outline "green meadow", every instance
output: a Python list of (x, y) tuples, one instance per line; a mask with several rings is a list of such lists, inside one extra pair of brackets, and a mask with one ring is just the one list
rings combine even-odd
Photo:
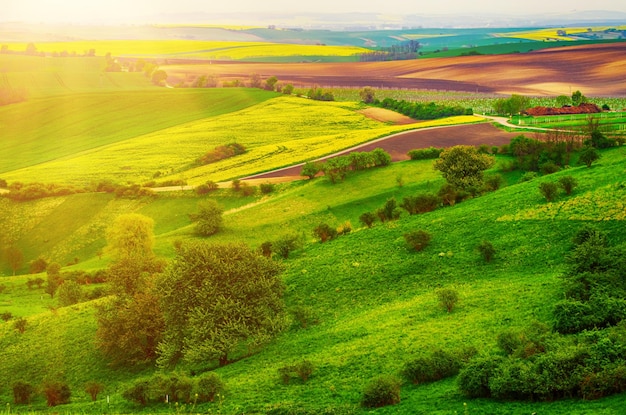
[[(467, 398), (459, 390), (456, 377), (417, 385), (404, 380), (399, 404), (375, 409), (360, 406), (365, 386), (378, 375), (400, 376), (407, 362), (434, 350), (472, 348), (479, 353), (498, 353), (497, 336), (508, 330), (522, 330), (536, 323), (554, 324), (553, 307), (563, 296), (563, 276), (574, 235), (588, 223), (607, 233), (611, 245), (626, 244), (626, 213), (626, 149), (622, 146), (601, 151), (601, 158), (590, 167), (574, 163), (558, 172), (521, 182), (522, 172), (506, 168), (514, 159), (501, 153), (488, 175), (501, 174), (505, 182), (501, 189), (412, 217), (403, 211), (399, 219), (364, 227), (358, 217), (383, 206), (390, 199), (437, 192), (445, 182), (430, 160), (397, 162), (385, 167), (353, 172), (335, 185), (324, 177), (274, 185), (272, 192), (247, 195), (225, 187), (203, 196), (182, 188), (145, 197), (120, 197), (107, 193), (84, 193), (22, 201), (0, 197), (0, 246), (18, 248), (25, 260), (14, 270), (4, 257), (0, 262), (0, 315), (11, 317), (0, 322), (0, 409), (2, 413), (162, 414), (169, 413), (248, 414), (475, 414), (620, 415), (626, 406), (625, 393), (595, 400), (523, 401)], [(205, 89), (153, 88), (140, 73), (102, 74), (98, 58), (77, 58), (73, 61), (0, 56), (11, 61), (12, 69), (0, 75), (0, 86), (28, 86), (31, 94), (27, 101), (0, 107), (0, 180), (85, 185), (108, 180), (121, 184), (180, 179), (192, 185), (228, 180), (309, 160), (419, 125), (393, 126), (360, 115), (363, 105), (355, 102), (321, 102), (259, 90), (239, 88)], [(62, 272), (96, 272), (110, 265), (104, 234), (116, 217), (135, 212), (154, 219), (155, 254), (170, 262), (180, 241), (202, 240), (211, 243), (242, 241), (256, 251), (263, 243), (294, 235), (302, 242), (287, 258), (273, 257), (284, 265), (285, 300), (290, 325), (266, 346), (239, 355), (223, 368), (208, 362), (206, 369), (216, 372), (226, 384), (226, 393), (213, 403), (153, 403), (143, 407), (125, 400), (121, 394), (131, 383), (161, 371), (154, 363), (115, 368), (95, 346), (96, 308), (107, 301), (105, 283), (85, 284), (83, 302), (64, 307), (41, 287), (27, 285), (35, 278), (46, 279), (46, 273), (29, 274), (29, 263), (41, 257), (62, 264)], [(12, 385), (20, 379), (38, 387), (48, 380), (64, 380), (73, 392), (69, 404), (48, 409), (40, 390), (30, 405), (13, 405)], [(190, 217), (204, 200), (213, 199), (223, 208), (224, 229), (211, 237), (199, 238)], [(579, 182), (573, 193), (546, 203), (538, 184), (570, 175)], [(231, 143), (245, 145), (247, 153), (200, 167), (195, 160), (215, 147)], [(279, 369), (308, 360), (315, 368), (308, 381), (282, 382)], [(336, 227), (350, 223), (352, 231), (323, 244), (316, 239), (312, 230), (322, 222)], [(404, 234), (421, 229), (433, 235), (430, 244), (420, 253), (406, 246)], [(453, 288), (460, 297), (452, 313), (441, 308), (435, 292), (441, 288)], [(485, 263), (476, 248), (485, 239), (495, 246), (495, 260)], [(85, 385), (95, 380), (106, 387), (94, 402), (85, 391)], [(474, 122), (470, 116), (436, 121), (439, 125)], [(198, 369), (180, 364), (174, 370), (192, 377)], [(23, 333), (15, 327), (19, 317), (27, 322)], [(306, 310), (307, 325), (300, 324), (301, 311)]]

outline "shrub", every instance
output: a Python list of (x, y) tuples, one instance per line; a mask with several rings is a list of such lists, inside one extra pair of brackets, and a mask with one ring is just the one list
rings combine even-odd
[(401, 382), (396, 378), (392, 376), (379, 376), (379, 377), (372, 379), (365, 389), (362, 398), (362, 404), (364, 407), (373, 408), (396, 404), (400, 402)]
[(20, 333), (24, 333), (26, 329), (27, 325), (27, 321), (25, 318), (21, 317), (17, 319), (16, 319), (13, 324), (14, 329), (18, 331)]
[(189, 216), (192, 221), (196, 222), (195, 229), (196, 233), (202, 236), (209, 236), (215, 234), (221, 229), (223, 222), (222, 214), (223, 210), (215, 200), (209, 199), (198, 204), (198, 213), (190, 214)]
[(397, 203), (394, 197), (386, 201), (385, 205), (381, 208), (377, 209), (376, 213), (382, 223), (388, 220), (395, 220), (399, 218), (401, 213), (400, 209), (397, 208)]
[(318, 323), (314, 316), (313, 309), (310, 307), (301, 305), (297, 305), (292, 311), (294, 319), (302, 328), (306, 328), (309, 324), (313, 324)]
[(275, 251), (277, 253), (282, 257), (286, 259), (289, 257), (290, 252), (298, 248), (302, 245), (302, 241), (299, 235), (294, 233), (290, 233), (282, 236), (274, 243)]
[(359, 216), (359, 221), (365, 225), (369, 228), (371, 228), (376, 219), (376, 215), (374, 213), (370, 212), (365, 212)]
[(347, 221), (342, 224), (338, 226), (337, 230), (337, 234), (340, 235), (345, 235), (349, 234), (352, 230), (352, 226), (350, 221)]
[(477, 249), (480, 253), (485, 262), (491, 262), (495, 255), (495, 249), (492, 243), (488, 241), (484, 240), (477, 246)]
[(104, 389), (104, 385), (98, 382), (93, 381), (89, 382), (85, 385), (85, 392), (90, 395), (92, 401), (96, 401), (97, 399), (98, 394), (102, 392)]
[(18, 381), (12, 384), (14, 403), (17, 404), (30, 404), (31, 401), (35, 393), (35, 388), (29, 383), (22, 381)]
[(497, 372), (501, 363), (504, 362), (504, 357), (489, 355), (473, 358), (466, 366), (460, 370), (457, 380), (460, 391), (467, 396), (471, 398), (482, 398), (491, 396), (489, 385), (490, 380)]
[(454, 186), (446, 182), (440, 189), (437, 194), (442, 201), (444, 205), (454, 206), (457, 200), (458, 193)]
[(410, 150), (407, 154), (411, 160), (437, 159), (444, 150), (444, 148), (429, 147), (424, 149), (418, 149)]
[(456, 290), (449, 288), (443, 288), (436, 291), (436, 294), (440, 304), (449, 314), (452, 311), (459, 299), (458, 293)]
[(267, 194), (272, 193), (275, 189), (275, 185), (271, 183), (263, 183), (259, 185), (259, 188), (262, 194)]
[(48, 264), (44, 257), (40, 257), (30, 263), (29, 269), (29, 273), (33, 274), (40, 273), (46, 270)]
[(402, 373), (409, 381), (415, 384), (437, 381), (457, 374), (461, 366), (460, 359), (451, 353), (441, 350), (436, 350), (429, 355), (417, 358), (407, 363), (404, 368)]
[(539, 167), (539, 169), (542, 175), (546, 175), (555, 173), (559, 171), (560, 167), (553, 162), (549, 161), (544, 163)]
[(313, 179), (322, 169), (322, 164), (319, 162), (306, 162), (303, 167), (300, 173), (301, 176), (305, 176), (310, 178), (308, 179)]
[(297, 377), (301, 379), (305, 384), (313, 372), (315, 368), (312, 362), (308, 360), (304, 360), (294, 365), (290, 365), (279, 368), (278, 371), (282, 381), (285, 385), (289, 383), (293, 377)]
[(440, 201), (438, 197), (433, 194), (426, 193), (415, 196), (410, 196), (403, 198), (402, 202), (400, 207), (406, 210), (410, 215), (429, 212), (434, 210), (439, 207)]
[(66, 404), (70, 402), (71, 392), (69, 387), (66, 382), (60, 381), (49, 381), (44, 383), (43, 387), (43, 391), (46, 397), (47, 405), (51, 407), (63, 404)]
[(59, 303), (62, 307), (69, 306), (77, 303), (81, 301), (83, 294), (82, 287), (77, 283), (73, 281), (66, 281), (57, 289), (57, 295)]
[(556, 183), (550, 182), (544, 182), (539, 185), (539, 187), (540, 193), (543, 195), (547, 202), (551, 202), (555, 200), (557, 196), (558, 192), (558, 187)]
[(259, 249), (262, 255), (269, 258), (272, 256), (272, 251), (273, 243), (270, 241), (265, 241), (260, 245)]
[(520, 183), (524, 182), (531, 181), (538, 177), (538, 173), (533, 171), (530, 171), (525, 173), (520, 177), (519, 181)]
[(253, 196), (256, 192), (256, 187), (248, 185), (248, 183), (242, 182), (240, 188), (242, 196), (245, 197)]
[(497, 339), (497, 343), (498, 347), (508, 355), (511, 355), (523, 345), (523, 340), (521, 335), (519, 332), (511, 330), (507, 330), (498, 334)]
[(225, 389), (225, 385), (219, 375), (213, 372), (207, 372), (200, 376), (197, 382), (196, 388), (196, 392), (198, 396), (198, 400), (201, 402), (213, 402), (216, 396), (224, 394)]
[(6, 322), (7, 321), (11, 320), (13, 317), (12, 313), (7, 311), (0, 313), (0, 319), (1, 319)]
[(319, 239), (321, 243), (323, 243), (329, 240), (335, 239), (337, 236), (337, 230), (325, 223), (321, 223), (313, 230), (313, 234)]
[(407, 244), (416, 251), (420, 251), (424, 249), (429, 243), (431, 239), (431, 235), (427, 232), (422, 230), (418, 230), (404, 234), (404, 238)]
[(504, 179), (502, 175), (498, 174), (495, 174), (485, 177), (484, 186), (487, 191), (495, 191), (501, 188), (504, 183)]
[(561, 187), (565, 192), (568, 196), (569, 195), (573, 192), (573, 190), (578, 184), (577, 180), (573, 177), (569, 175), (568, 176), (564, 176), (559, 178), (558, 182)]
[(134, 380), (133, 384), (126, 388), (122, 393), (122, 397), (127, 400), (133, 402), (140, 404), (144, 406), (148, 403), (150, 394), (150, 382), (145, 379)]

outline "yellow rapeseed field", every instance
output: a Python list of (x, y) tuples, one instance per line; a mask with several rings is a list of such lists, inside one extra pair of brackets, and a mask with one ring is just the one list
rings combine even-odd
[[(551, 28), (523, 31), (510, 32), (497, 34), (497, 36), (523, 39), (539, 41), (551, 40), (552, 41), (556, 40), (573, 41), (577, 39), (569, 36), (574, 36), (577, 34), (588, 32), (588, 29), (592, 29), (592, 31), (602, 31), (613, 28), (619, 30), (623, 30), (626, 26), (606, 26), (598, 27), (596, 26), (592, 27), (586, 26), (588, 27), (571, 27)], [(566, 36), (559, 35), (559, 31), (565, 31)]]
[[(241, 59), (253, 57), (308, 56), (349, 56), (369, 51), (366, 49), (353, 46), (335, 46), (313, 45), (284, 44), (265, 42), (198, 41), (194, 40), (163, 40), (153, 41), (139, 40), (101, 41), (92, 40), (88, 41), (58, 42), (42, 42), (34, 44), (38, 51), (48, 53), (75, 52), (79, 54), (87, 53), (90, 49), (95, 49), (96, 55), (103, 56), (109, 52), (113, 56), (121, 56), (148, 57), (169, 55), (173, 57), (200, 57), (210, 59)], [(26, 50), (27, 43), (8, 43), (10, 50)]]
[[(174, 179), (184, 179), (194, 186), (210, 180), (217, 182), (286, 166), (313, 159), (402, 130), (439, 125), (476, 122), (477, 118), (470, 116), (462, 116), (412, 125), (392, 126), (368, 118), (358, 113), (359, 103), (322, 102), (293, 97), (279, 97), (240, 111), (188, 123), (39, 165), (5, 174), (3, 178), (10, 181), (17, 180), (25, 182), (40, 181), (84, 185), (106, 179), (121, 183), (129, 182), (144, 183), (159, 175), (159, 180)], [(248, 150), (245, 154), (211, 164), (200, 166), (194, 164), (198, 158), (215, 147), (235, 142), (242, 144)]]

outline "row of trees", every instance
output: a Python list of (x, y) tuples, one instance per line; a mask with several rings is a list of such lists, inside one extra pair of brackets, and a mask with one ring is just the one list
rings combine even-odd
[(381, 101), (377, 99), (372, 99), (370, 104), (383, 108), (389, 109), (418, 120), (428, 120), (441, 118), (458, 115), (472, 115), (474, 111), (470, 108), (464, 108), (457, 106), (448, 106), (431, 102), (427, 103), (417, 102), (412, 102), (403, 100), (399, 101), (392, 98), (386, 98)]
[(344, 180), (349, 171), (358, 171), (376, 167), (381, 167), (388, 166), (391, 162), (391, 156), (379, 147), (369, 152), (353, 152), (343, 156), (334, 157), (324, 161), (305, 162), (300, 174), (312, 179), (321, 172), (333, 183)]
[(404, 60), (415, 59), (418, 57), (418, 51), (422, 45), (417, 40), (410, 40), (399, 44), (395, 44), (389, 47), (382, 47), (375, 51), (360, 54), (359, 57), (361, 62), (381, 61)]

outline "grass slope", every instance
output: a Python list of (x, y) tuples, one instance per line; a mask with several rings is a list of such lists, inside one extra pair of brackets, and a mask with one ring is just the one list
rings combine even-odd
[[(276, 96), (268, 91), (245, 89), (218, 89), (184, 90), (156, 89), (148, 91), (140, 91), (93, 93), (57, 96), (33, 100), (0, 108), (0, 123), (3, 133), (0, 152), (12, 156), (0, 158), (0, 174), (59, 159), (162, 130), (201, 119), (240, 110)], [(34, 174), (19, 180), (20, 175), (14, 175), (16, 180), (39, 181), (48, 181), (46, 172), (40, 176)], [(97, 169), (101, 169), (107, 162), (99, 159)]]
[[(194, 409), (227, 413), (257, 413), (299, 411), (314, 413), (366, 413), (357, 407), (365, 384), (377, 374), (397, 374), (405, 362), (429, 349), (472, 345), (480, 349), (494, 349), (496, 335), (504, 329), (524, 327), (535, 319), (550, 324), (552, 304), (560, 297), (560, 276), (572, 236), (583, 223), (591, 221), (606, 231), (615, 242), (625, 242), (623, 214), (583, 200), (605, 198), (608, 192), (623, 201), (626, 191), (621, 184), (626, 162), (623, 148), (603, 152), (602, 161), (590, 169), (579, 167), (505, 188), (485, 196), (419, 216), (404, 216), (401, 220), (355, 231), (326, 244), (312, 243), (286, 262), (287, 305), (310, 307), (318, 323), (305, 329), (294, 326), (261, 352), (217, 370), (230, 388), (224, 402)], [(112, 371), (90, 345), (95, 328), (90, 303), (49, 312), (36, 305), (40, 292), (26, 290), (23, 277), (5, 278), (7, 288), (0, 296), (6, 310), (11, 308), (7, 303), (18, 296), (33, 304), (25, 334), (17, 334), (8, 323), (0, 323), (0, 343), (4, 357), (0, 363), (0, 384), (7, 385), (15, 372), (35, 383), (47, 376), (65, 376), (75, 392), (72, 404), (62, 410), (81, 412), (101, 412), (105, 406), (102, 400), (92, 405), (81, 391), (83, 382), (95, 379), (105, 383), (113, 401), (105, 410), (114, 413), (138, 412), (142, 409), (123, 402), (118, 394), (124, 383), (152, 369)], [(253, 233), (252, 221), (266, 223), (258, 231), (270, 236), (281, 234), (278, 225), (270, 226), (281, 205), (288, 224), (309, 236), (310, 224), (321, 220), (342, 222), (383, 203), (389, 196), (439, 187), (440, 180), (430, 169), (430, 162), (403, 162), (384, 169), (361, 173), (333, 186), (320, 179), (288, 187), (263, 202), (227, 216), (227, 231), (240, 225)], [(432, 384), (402, 387), (402, 403), (376, 412), (400, 414), (446, 414), (463, 411), (465, 402), (470, 414), (540, 413), (556, 415), (592, 413), (618, 415), (626, 403), (625, 395), (594, 401), (567, 400), (549, 403), (501, 402), (486, 400), (468, 400), (458, 393), (453, 379)], [(553, 181), (562, 175), (573, 175), (581, 185), (572, 195), (546, 204), (537, 189), (539, 181)], [(317, 369), (307, 383), (283, 385), (279, 380), (278, 368), (306, 359), (313, 361)], [(411, 252), (404, 246), (403, 233), (423, 228), (434, 235), (430, 246), (421, 253)], [(158, 239), (168, 239), (176, 226), (159, 225), (178, 198), (140, 209), (157, 217)], [(461, 298), (455, 312), (448, 314), (437, 305), (434, 290), (439, 287), (455, 287)], [(483, 238), (492, 242), (497, 250), (495, 262), (484, 264), (474, 249)], [(572, 204), (586, 216), (572, 217), (558, 204)], [(174, 409), (163, 405), (147, 408), (144, 413), (163, 413)], [(398, 190), (392, 177), (404, 173), (407, 184)], [(229, 239), (227, 234), (210, 240)], [(34, 408), (42, 408), (43, 401), (39, 400)], [(6, 385), (1, 392), (8, 399)], [(323, 205), (331, 206), (325, 214)]]

